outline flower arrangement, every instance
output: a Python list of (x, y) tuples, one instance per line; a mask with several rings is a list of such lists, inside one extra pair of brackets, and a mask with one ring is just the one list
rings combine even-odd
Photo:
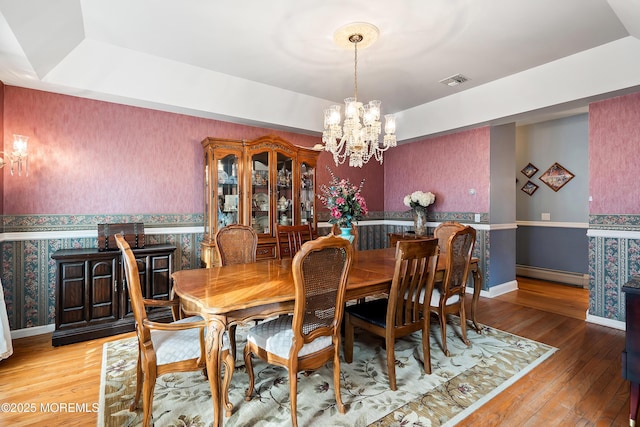
[(414, 192), (404, 197), (404, 202), (405, 206), (409, 207), (413, 210), (427, 207), (435, 202), (435, 196), (432, 192), (414, 191)]
[(432, 192), (415, 191), (412, 193), (405, 196), (403, 201), (406, 207), (410, 207), (413, 213), (414, 221), (414, 231), (417, 236), (424, 236), (427, 231), (427, 219), (426, 208), (435, 202), (435, 196)]
[(321, 185), (320, 190), (322, 194), (317, 196), (321, 202), (330, 209), (331, 218), (327, 221), (332, 224), (337, 224), (341, 227), (350, 227), (352, 223), (360, 220), (369, 212), (364, 198), (361, 193), (365, 181), (363, 179), (358, 187), (349, 182), (349, 180), (337, 178), (329, 168), (328, 169), (332, 178), (329, 185)]

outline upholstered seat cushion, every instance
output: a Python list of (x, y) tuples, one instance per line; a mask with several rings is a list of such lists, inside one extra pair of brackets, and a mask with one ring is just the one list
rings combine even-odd
[[(437, 307), (439, 305), (439, 301), (441, 296), (440, 290), (436, 288), (433, 289), (431, 300), (431, 306)], [(447, 305), (455, 304), (456, 303), (460, 300), (460, 296), (456, 294), (457, 295), (453, 295), (447, 299), (446, 304)]]
[[(200, 346), (200, 329), (196, 327), (178, 331), (151, 330), (151, 338), (157, 359), (157, 364), (160, 365), (185, 360), (194, 359), (200, 357), (201, 353)], [(187, 323), (201, 321), (204, 319), (199, 316), (192, 316), (172, 323)], [(226, 332), (223, 336), (223, 350), (229, 348), (229, 340)]]
[(345, 311), (351, 315), (383, 328), (386, 326), (386, 316), (388, 301), (386, 298), (381, 298), (345, 307)]
[[(256, 325), (249, 330), (247, 334), (247, 341), (251, 342), (271, 353), (288, 360), (293, 338), (292, 324), (293, 316), (288, 316), (282, 316)], [(318, 338), (312, 342), (304, 345), (298, 354), (299, 357), (319, 351), (332, 345), (332, 339), (329, 335)]]
[[(434, 286), (432, 293), (430, 305), (433, 307), (438, 307), (441, 294), (440, 290)], [(459, 295), (453, 295), (447, 300), (446, 305), (456, 304), (460, 299)], [(424, 301), (424, 290), (420, 295), (420, 303), (422, 304)]]

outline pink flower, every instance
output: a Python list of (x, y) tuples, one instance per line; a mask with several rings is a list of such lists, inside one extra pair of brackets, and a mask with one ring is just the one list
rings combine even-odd
[(330, 211), (330, 216), (329, 223), (336, 223), (342, 226), (346, 226), (361, 219), (369, 212), (361, 192), (364, 183), (364, 179), (359, 186), (355, 186), (346, 179), (339, 179), (329, 170), (332, 178), (329, 185), (322, 185), (318, 197), (323, 204), (325, 204)]

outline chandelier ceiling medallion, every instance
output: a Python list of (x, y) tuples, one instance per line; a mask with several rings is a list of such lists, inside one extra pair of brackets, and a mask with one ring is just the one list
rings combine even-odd
[(379, 34), (378, 28), (368, 23), (352, 23), (338, 29), (334, 35), (334, 40), (340, 47), (354, 47), (354, 96), (345, 99), (344, 123), (340, 127), (340, 105), (334, 105), (324, 111), (324, 128), (322, 140), (325, 150), (332, 153), (336, 165), (344, 163), (348, 156), (349, 166), (361, 167), (372, 158), (383, 164), (383, 152), (390, 148), (396, 146), (396, 139), (395, 132), (396, 128), (395, 115), (391, 114), (385, 115), (385, 134), (381, 145), (379, 139), (381, 131), (380, 114), (381, 101), (375, 99), (367, 104), (358, 101), (357, 96), (358, 83), (357, 74), (357, 67), (358, 47), (364, 48), (370, 46), (377, 38)]

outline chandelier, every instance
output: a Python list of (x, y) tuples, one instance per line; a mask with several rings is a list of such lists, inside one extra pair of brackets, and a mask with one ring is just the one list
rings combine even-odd
[(10, 172), (13, 177), (15, 169), (17, 169), (18, 175), (22, 175), (23, 168), (28, 176), (28, 157), (27, 146), (29, 138), (26, 136), (14, 134), (13, 149), (12, 151), (4, 152), (0, 152), (0, 154), (4, 155), (4, 158), (0, 157), (0, 168), (4, 167), (8, 162), (10, 165)]
[(340, 105), (334, 105), (324, 111), (324, 129), (322, 139), (325, 150), (332, 153), (336, 166), (343, 163), (349, 157), (349, 166), (356, 167), (361, 167), (372, 158), (383, 164), (383, 152), (390, 148), (396, 146), (396, 139), (395, 132), (396, 128), (395, 115), (391, 114), (385, 115), (385, 134), (381, 145), (378, 137), (381, 133), (380, 112), (381, 101), (375, 99), (367, 104), (358, 101), (357, 96), (358, 83), (357, 72), (358, 45), (365, 47), (369, 46), (376, 40), (379, 33), (376, 27), (367, 23), (354, 23), (343, 27), (336, 31), (333, 39), (339, 46), (348, 47), (352, 44), (354, 48), (354, 96), (345, 99), (344, 123), (340, 127)]

